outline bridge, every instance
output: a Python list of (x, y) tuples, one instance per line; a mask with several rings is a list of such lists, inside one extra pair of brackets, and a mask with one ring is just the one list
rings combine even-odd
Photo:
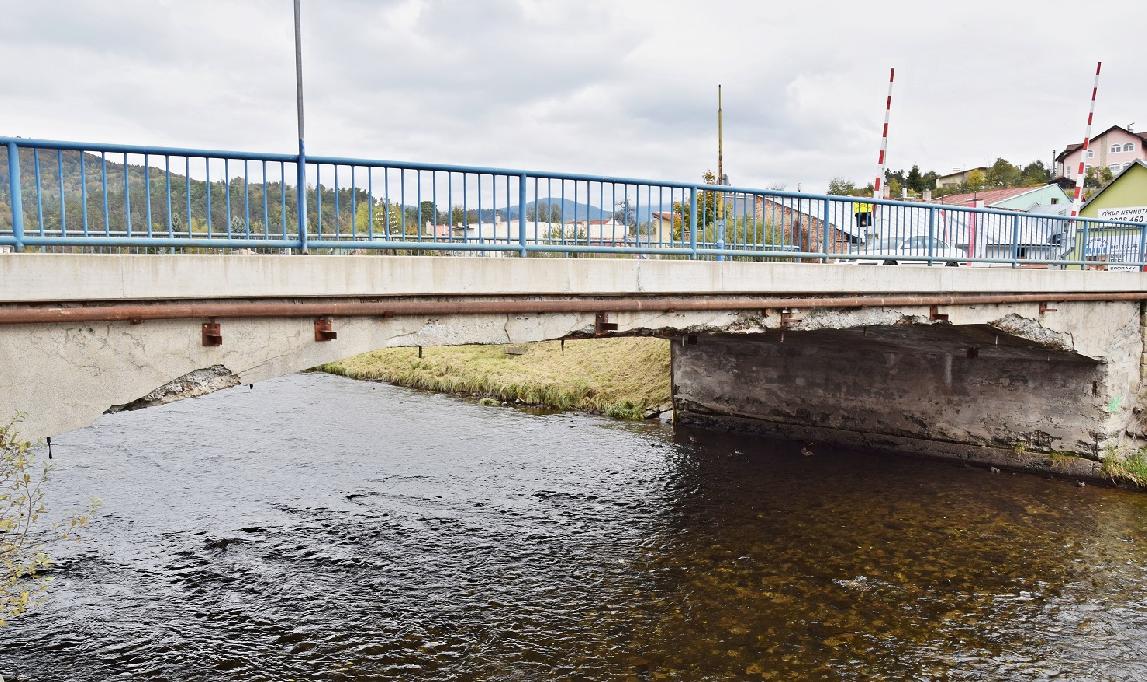
[(1003, 465), (1098, 476), (1104, 458), (1120, 458), (1147, 442), (1141, 414), (1145, 287), (1144, 225), (916, 203), (647, 180), (370, 160), (93, 144), (2, 138), (7, 173), (1, 178), (0, 267), (0, 415), (23, 413), (22, 434), (37, 438), (82, 426), (108, 410), (128, 409), (293, 372), (369, 350), (391, 346), (509, 343), (613, 335), (651, 335), (671, 339), (674, 405), (679, 421), (819, 441), (924, 453)]

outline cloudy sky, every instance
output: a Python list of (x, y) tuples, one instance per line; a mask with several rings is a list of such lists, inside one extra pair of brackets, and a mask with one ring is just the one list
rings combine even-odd
[[(684, 0), (303, 0), (308, 151), (312, 153), (688, 180), (715, 166), (715, 89), (719, 81), (725, 88), (726, 168), (734, 184), (820, 191), (834, 175), (865, 183), (873, 177), (889, 66), (897, 67), (889, 156), (892, 168), (919, 165), (942, 171), (990, 162), (999, 156), (1022, 162), (1043, 158), (1082, 137), (1095, 61), (1104, 61), (1095, 126), (1135, 123), (1147, 130), (1147, 71), (1139, 38), (1147, 13), (1143, 0), (1080, 3), (1043, 0), (883, 3), (836, 0), (708, 2)], [(289, 152), (296, 144), (291, 0), (168, 1), (146, 0), (0, 0), (0, 59), (7, 65), (0, 132), (18, 136), (158, 145)]]

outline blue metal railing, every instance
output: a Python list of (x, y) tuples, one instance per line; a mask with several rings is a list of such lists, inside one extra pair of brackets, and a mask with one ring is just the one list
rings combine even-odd
[(7, 175), (0, 178), (0, 244), (20, 250), (120, 250), (162, 251), (238, 249), (335, 252), (366, 251), (540, 255), (603, 254), (678, 258), (828, 260), (845, 262), (1089, 266), (1138, 269), (1145, 265), (1145, 224), (968, 207), (592, 175), (334, 157), (82, 143), (0, 137)]

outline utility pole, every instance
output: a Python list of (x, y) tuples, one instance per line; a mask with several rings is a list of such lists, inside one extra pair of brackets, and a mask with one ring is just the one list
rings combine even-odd
[(304, 136), (304, 109), (301, 41), (301, 15), (300, 0), (293, 0), (296, 77), (296, 85), (298, 144), (297, 177), (296, 193), (299, 249), (303, 254), (307, 253), (307, 215), (306, 164)]
[(723, 168), (723, 118), (722, 95), (722, 86), (718, 84), (717, 132), (718, 136), (717, 185), (722, 185), (726, 183)]

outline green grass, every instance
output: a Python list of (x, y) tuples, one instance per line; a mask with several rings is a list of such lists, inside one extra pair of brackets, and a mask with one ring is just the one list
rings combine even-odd
[(1147, 487), (1147, 448), (1137, 450), (1130, 455), (1120, 460), (1110, 456), (1104, 458), (1103, 471), (1115, 481), (1130, 483), (1140, 487)]
[(649, 408), (668, 404), (670, 399), (669, 341), (650, 338), (567, 340), (563, 351), (559, 342), (542, 342), (518, 346), (526, 351), (520, 355), (506, 354), (504, 346), (465, 346), (424, 348), (420, 359), (416, 348), (383, 349), (321, 366), (322, 371), (357, 379), (378, 381), (427, 390), (546, 407), (559, 410), (579, 410), (624, 419), (642, 419)]

